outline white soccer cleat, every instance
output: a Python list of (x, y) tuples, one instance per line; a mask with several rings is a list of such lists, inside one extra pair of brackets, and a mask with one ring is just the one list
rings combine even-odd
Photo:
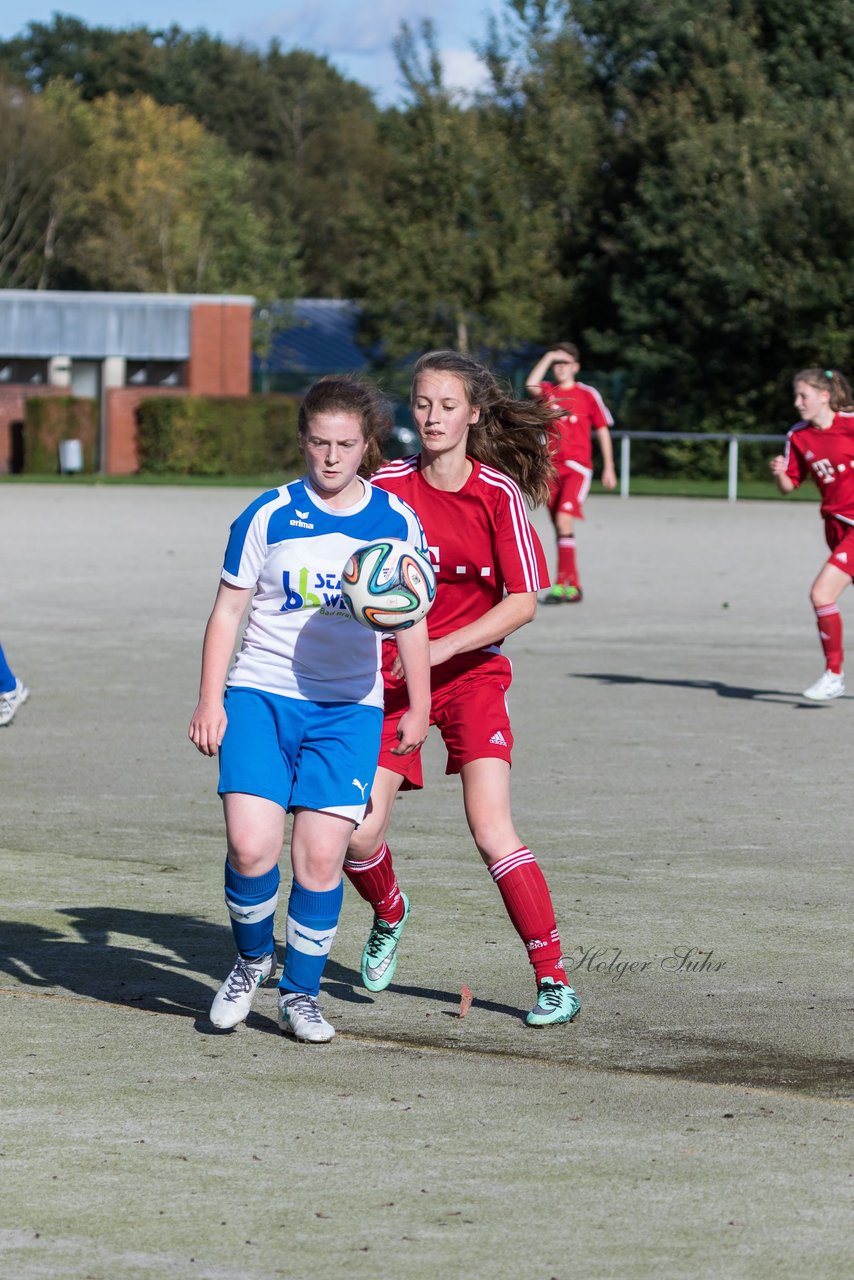
[(275, 952), (256, 959), (248, 959), (239, 955), (230, 973), (214, 998), (210, 1011), (210, 1020), (218, 1029), (231, 1029), (245, 1020), (249, 1013), (258, 987), (275, 973), (277, 962)]
[(28, 699), (29, 690), (17, 677), (14, 689), (0, 693), (0, 726), (4, 726), (10, 723), (19, 708)]
[(335, 1036), (335, 1030), (322, 1016), (316, 999), (310, 995), (280, 989), (278, 1000), (280, 1030), (302, 1042), (323, 1043), (330, 1041)]
[(815, 683), (804, 691), (802, 696), (810, 700), (822, 702), (827, 701), (843, 696), (845, 692), (845, 684), (844, 673), (835, 673), (827, 669)]

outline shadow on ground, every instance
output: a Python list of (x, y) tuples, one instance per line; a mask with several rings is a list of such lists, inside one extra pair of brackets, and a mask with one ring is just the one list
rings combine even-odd
[[(70, 991), (77, 995), (105, 1002), (135, 1004), (154, 1011), (195, 1018), (207, 1013), (214, 987), (199, 979), (207, 977), (215, 985), (223, 979), (235, 952), (230, 928), (197, 917), (115, 908), (68, 908), (57, 912), (71, 920), (73, 934), (21, 921), (0, 921), (3, 945), (0, 955), (0, 969), (23, 986)], [(362, 988), (359, 972), (330, 959), (326, 967), (322, 990), (341, 1002), (361, 1005), (374, 1003), (374, 998)], [(408, 985), (394, 985), (396, 994), (445, 1005), (450, 1016), (459, 1005), (460, 992)], [(519, 1019), (519, 1010), (494, 1001), (475, 1001), (475, 1007)], [(283, 946), (276, 947), (281, 958)]]
[[(230, 929), (195, 917), (110, 908), (63, 908), (60, 913), (72, 921), (73, 935), (36, 924), (5, 921), (0, 926), (4, 943), (0, 959), (0, 969), (23, 988), (41, 988), (45, 993), (70, 992), (85, 998), (193, 1019), (199, 1034), (220, 1035), (206, 1018), (212, 992), (234, 950)], [(851, 1097), (854, 1062), (848, 1058), (803, 1054), (791, 1048), (780, 1049), (762, 1042), (746, 1043), (684, 1029), (677, 1034), (633, 1028), (627, 1042), (625, 1030), (604, 1039), (598, 1026), (595, 1045), (575, 1027), (527, 1034), (524, 1043), (489, 1030), (468, 1042), (453, 1042), (453, 1051), (500, 1057), (507, 1056), (571, 1063), (586, 1069), (649, 1074), (703, 1082), (802, 1092), (828, 1097)], [(347, 1004), (372, 1004), (375, 998), (362, 989), (358, 972), (330, 959), (323, 984), (324, 993)], [(460, 992), (395, 983), (382, 999), (406, 998), (438, 1004), (449, 1019), (456, 1019)], [(449, 1049), (444, 1035), (425, 1036), (423, 1022), (409, 1032), (405, 1020), (385, 1025), (378, 1041), (422, 1048)], [(478, 1011), (500, 1015), (520, 1024), (522, 1011), (498, 1002), (474, 999), (471, 1016), (474, 1022)], [(246, 1024), (256, 1030), (279, 1035), (275, 1019), (254, 1011)], [(352, 1038), (372, 1040), (371, 1027), (348, 1033)]]
[(613, 686), (645, 685), (655, 687), (665, 687), (712, 692), (721, 698), (760, 701), (786, 705), (802, 711), (816, 711), (821, 709), (822, 704), (808, 701), (789, 690), (761, 689), (727, 684), (721, 681), (692, 679), (664, 679), (613, 673), (577, 673), (571, 673), (571, 678), (590, 680)]

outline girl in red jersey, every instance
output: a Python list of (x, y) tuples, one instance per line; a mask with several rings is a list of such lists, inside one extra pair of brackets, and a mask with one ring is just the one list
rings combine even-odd
[[(551, 448), (556, 471), (549, 493), (549, 507), (557, 539), (557, 568), (553, 585), (545, 599), (546, 603), (581, 603), (582, 593), (577, 565), (574, 521), (583, 518), (583, 506), (593, 475), (593, 465), (591, 433), (595, 430), (603, 460), (602, 483), (606, 489), (614, 489), (617, 483), (610, 430), (614, 420), (597, 390), (576, 380), (580, 369), (579, 350), (573, 343), (563, 342), (542, 356), (526, 378), (526, 387), (531, 395), (549, 400), (559, 408), (560, 414), (551, 433)], [(554, 382), (543, 380), (551, 368)]]
[(785, 453), (772, 459), (771, 470), (780, 491), (788, 495), (811, 474), (820, 492), (826, 539), (831, 555), (812, 585), (811, 597), (827, 668), (821, 676), (802, 696), (821, 703), (844, 695), (843, 650), (843, 627), (837, 601), (854, 576), (854, 409), (850, 384), (839, 371), (810, 368), (794, 375), (794, 403), (802, 418), (788, 433)]
[[(510, 762), (513, 739), (505, 700), (512, 668), (499, 647), (505, 637), (534, 618), (538, 589), (549, 581), (542, 546), (528, 519), (524, 497), (536, 503), (545, 500), (551, 469), (544, 433), (555, 412), (547, 403), (518, 400), (503, 391), (490, 372), (470, 359), (453, 352), (431, 352), (417, 361), (412, 388), (412, 415), (421, 440), (421, 454), (385, 465), (371, 482), (401, 497), (419, 514), (437, 573), (438, 595), (428, 618), (432, 691), (431, 722), (438, 726), (448, 751), (447, 773), (460, 773), (467, 820), (476, 845), (498, 888), (513, 925), (525, 944), (537, 983), (537, 1000), (526, 1020), (532, 1027), (572, 1021), (580, 1009), (578, 998), (568, 983), (549, 889), (537, 862), (515, 831), (510, 808)], [(391, 754), (408, 701), (394, 644), (386, 644), (384, 663), (386, 682), (383, 742), (368, 814), (352, 838), (344, 868), (358, 892), (374, 908), (374, 922), (362, 959), (362, 980), (372, 992), (386, 988), (394, 975), (398, 943), (409, 912), (409, 901), (399, 888), (385, 836), (397, 790), (422, 787), (420, 751), (407, 757)]]

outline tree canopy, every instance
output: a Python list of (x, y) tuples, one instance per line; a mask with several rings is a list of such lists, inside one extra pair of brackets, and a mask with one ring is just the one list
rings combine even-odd
[(580, 343), (586, 369), (621, 377), (621, 424), (637, 428), (767, 429), (788, 415), (788, 376), (806, 364), (847, 366), (854, 334), (850, 281), (854, 240), (854, 107), (848, 86), (854, 46), (851, 0), (828, 0), (820, 11), (789, 0), (583, 0), (507, 0), (478, 48), (489, 80), (477, 93), (452, 92), (444, 83), (435, 30), (402, 26), (394, 42), (405, 93), (399, 106), (380, 110), (367, 88), (344, 78), (326, 59), (273, 42), (263, 51), (178, 27), (105, 29), (59, 14), (0, 44), (0, 286), (236, 290), (284, 300), (297, 294), (353, 298), (364, 308), (366, 344), (380, 363), (403, 359), (428, 346), (448, 345), (521, 364), (560, 337)]

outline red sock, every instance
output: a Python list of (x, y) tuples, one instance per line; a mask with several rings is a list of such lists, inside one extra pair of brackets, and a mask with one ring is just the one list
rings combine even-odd
[(579, 586), (576, 558), (576, 541), (574, 536), (560, 536), (557, 543), (558, 555), (557, 577), (560, 584), (566, 585)]
[(343, 869), (351, 883), (362, 898), (371, 904), (377, 917), (390, 925), (398, 924), (404, 915), (404, 906), (393, 865), (391, 853), (388, 844), (384, 842), (369, 860), (361, 862), (346, 858), (343, 865)]
[(832, 604), (815, 608), (820, 640), (825, 656), (827, 670), (840, 674), (843, 669), (843, 628), (842, 619), (838, 605)]
[(567, 980), (551, 897), (544, 875), (529, 849), (522, 847), (491, 865), (488, 869), (498, 888), (511, 921), (525, 945), (538, 983), (544, 976), (566, 984)]

